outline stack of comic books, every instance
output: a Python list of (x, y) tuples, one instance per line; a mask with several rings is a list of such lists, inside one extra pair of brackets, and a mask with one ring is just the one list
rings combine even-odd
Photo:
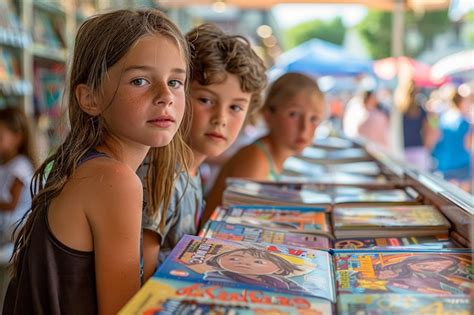
[(258, 242), (262, 242), (295, 246), (313, 249), (329, 249), (332, 245), (331, 239), (332, 239), (331, 227), (328, 221), (327, 213), (324, 212), (325, 208), (257, 205), (233, 205), (226, 208), (222, 207), (217, 208), (211, 216), (210, 219), (202, 230), (200, 236), (212, 238), (216, 238), (237, 241)]
[(239, 242), (185, 235), (154, 275), (139, 292), (122, 310), (120, 314), (326, 314), (358, 315), (433, 314), (471, 314), (472, 281), (474, 276), (472, 266), (472, 250), (467, 249), (421, 250), (315, 250), (278, 244)]
[(336, 274), (337, 298), (337, 314), (342, 315), (362, 314), (379, 315), (419, 314), (458, 314), (467, 315), (472, 314), (473, 279), (474, 275), (472, 267), (472, 250), (450, 249), (432, 251), (428, 250), (400, 250), (333, 250), (334, 263)]
[(235, 204), (260, 204), (283, 205), (324, 207), (328, 209), (335, 205), (358, 206), (397, 205), (420, 204), (422, 196), (416, 191), (410, 187), (403, 187), (387, 189), (384, 184), (380, 189), (375, 185), (369, 188), (354, 187), (354, 185), (348, 185), (328, 186), (323, 190), (318, 190), (310, 185), (284, 185), (277, 183), (252, 181), (248, 179), (239, 179), (231, 178), (226, 183), (227, 185), (223, 194), (223, 206)]
[(335, 207), (332, 212), (332, 216), (334, 227), (334, 234), (336, 238), (365, 237), (396, 237), (419, 236), (444, 235), (448, 234), (450, 223), (435, 207), (427, 205), (418, 205), (416, 206), (369, 207), (355, 208)]
[(154, 275), (131, 301), (121, 310), (120, 314), (312, 314), (331, 315), (336, 300), (333, 264), (331, 254), (326, 251), (314, 250), (273, 244), (238, 242), (185, 235), (176, 246)]

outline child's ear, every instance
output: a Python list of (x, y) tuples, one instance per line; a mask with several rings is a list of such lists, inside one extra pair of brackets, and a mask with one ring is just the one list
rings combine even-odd
[(95, 95), (90, 87), (84, 84), (79, 84), (75, 90), (75, 95), (79, 105), (82, 110), (91, 116), (97, 116), (101, 113), (101, 109), (98, 105), (96, 101)]

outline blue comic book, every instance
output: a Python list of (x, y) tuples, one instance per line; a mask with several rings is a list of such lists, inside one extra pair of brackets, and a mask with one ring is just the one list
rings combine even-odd
[(156, 273), (156, 277), (176, 279), (199, 283), (212, 284), (244, 289), (256, 289), (289, 294), (319, 297), (335, 302), (335, 292), (332, 267), (332, 258), (328, 252), (288, 246), (277, 244), (236, 242), (185, 235), (172, 251)]

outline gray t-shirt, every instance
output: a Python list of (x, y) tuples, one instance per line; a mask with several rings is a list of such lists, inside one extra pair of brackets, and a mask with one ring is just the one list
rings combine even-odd
[[(189, 176), (189, 180), (187, 184), (188, 175), (184, 172), (181, 172), (176, 180), (174, 190), (167, 211), (165, 225), (163, 230), (160, 229), (160, 220), (161, 216), (158, 214), (153, 217), (148, 215), (146, 209), (144, 209), (142, 219), (142, 228), (156, 232), (161, 238), (161, 246), (158, 261), (160, 263), (165, 259), (178, 242), (185, 234), (196, 235), (200, 218), (204, 204), (200, 174), (193, 176)], [(146, 168), (142, 167), (138, 170), (138, 174), (143, 181)], [(146, 199), (147, 193), (144, 192), (145, 206), (146, 208)]]

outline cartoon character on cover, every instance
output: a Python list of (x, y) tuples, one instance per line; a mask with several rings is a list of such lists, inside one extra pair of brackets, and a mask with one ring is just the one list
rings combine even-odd
[(303, 271), (299, 267), (292, 264), (285, 259), (261, 249), (253, 248), (247, 248), (243, 249), (238, 249), (222, 253), (208, 260), (207, 264), (217, 269), (216, 271), (206, 271), (204, 279), (210, 281), (223, 284), (228, 283), (242, 283), (259, 286), (274, 288), (278, 290), (286, 290), (295, 293), (307, 293), (305, 289), (286, 277), (297, 271)]
[(70, 131), (63, 143), (35, 172), (31, 189), (34, 194), (30, 211), (16, 237), (13, 258), (13, 273), (4, 304), (4, 314), (115, 314), (140, 289), (141, 271), (140, 243), (143, 188), (135, 172), (151, 148), (164, 147), (153, 151), (151, 162), (154, 166), (149, 173), (149, 191), (153, 193), (152, 203), (167, 198), (166, 192), (158, 188), (173, 184), (174, 170), (165, 172), (182, 155), (177, 146), (180, 124), (185, 111), (185, 86), (188, 70), (188, 46), (176, 25), (157, 9), (142, 10), (119, 10), (92, 16), (80, 26), (76, 37), (71, 70), (64, 99), (67, 103)]
[(449, 255), (429, 254), (431, 255), (415, 255), (404, 258), (400, 261), (395, 263), (378, 263), (373, 266), (378, 280), (387, 280), (386, 285), (390, 291), (402, 293), (415, 291), (421, 293), (445, 295), (466, 294), (470, 294), (473, 275), (469, 268), (471, 264), (469, 260), (469, 254), (464, 257)]

